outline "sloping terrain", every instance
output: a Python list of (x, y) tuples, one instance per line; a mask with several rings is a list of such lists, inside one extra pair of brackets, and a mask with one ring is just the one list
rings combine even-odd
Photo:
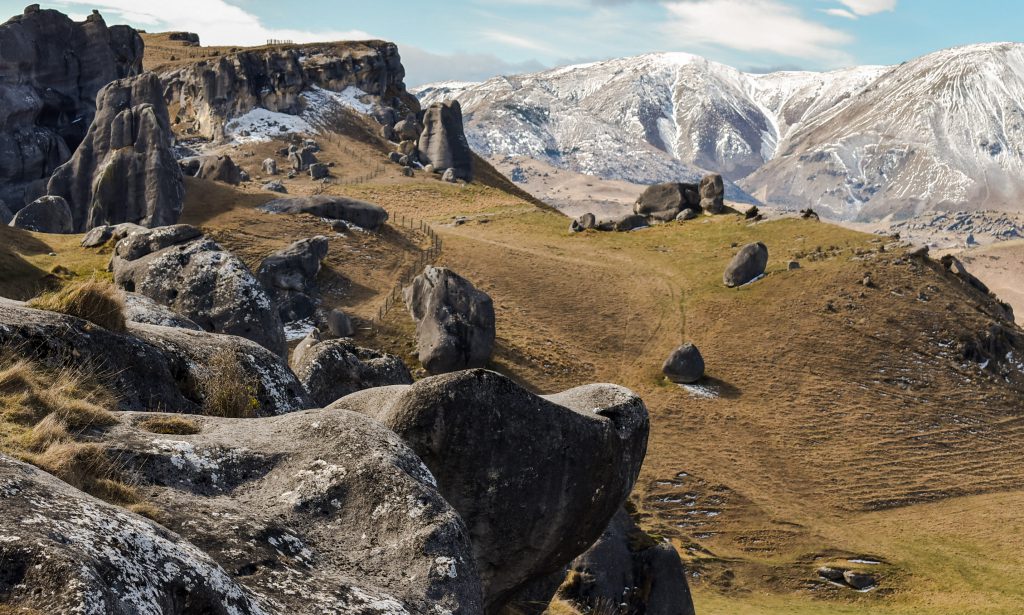
[[(476, 84), (433, 84), (417, 90), (423, 101), (458, 98), (466, 110), (468, 136), (477, 150), (491, 157), (529, 156), (557, 167), (610, 179), (644, 183), (682, 180), (704, 171), (718, 171), (763, 203), (795, 209), (811, 206), (840, 220), (877, 220), (892, 216), (899, 219), (934, 210), (1014, 210), (1021, 197), (1022, 143), (1020, 93), (1024, 87), (1023, 46), (1008, 43), (969, 46), (940, 51), (894, 67), (861, 67), (828, 73), (785, 72), (754, 76), (689, 54), (654, 54), (561, 68), (534, 74), (499, 78)], [(733, 189), (731, 198), (744, 198), (744, 192)]]
[[(1021, 519), (1014, 513), (1024, 501), (1024, 467), (1018, 457), (1024, 438), (1024, 381), (1015, 330), (993, 301), (897, 241), (794, 217), (751, 223), (731, 214), (623, 233), (568, 233), (568, 219), (527, 196), (478, 159), (474, 184), (453, 184), (382, 162), (386, 147), (369, 123), (353, 116), (332, 133), (318, 135), (320, 160), (334, 163), (331, 182), (279, 177), (291, 195), (339, 194), (380, 204), (391, 219), (378, 233), (338, 232), (318, 217), (272, 215), (257, 208), (274, 195), (260, 189), (260, 163), (289, 142), (280, 139), (220, 144), (255, 180), (236, 187), (189, 179), (183, 222), (197, 225), (251, 265), (293, 241), (314, 235), (329, 236), (329, 253), (318, 279), (327, 307), (342, 307), (357, 318), (357, 343), (401, 355), (415, 371), (412, 319), (399, 304), (378, 321), (381, 308), (430, 243), (419, 223), (428, 222), (443, 242), (437, 262), (451, 267), (493, 297), (497, 319), (497, 348), (491, 366), (538, 392), (554, 392), (585, 382), (617, 382), (641, 394), (652, 415), (649, 453), (633, 499), (646, 530), (670, 539), (688, 561), (700, 613), (1017, 613), (1024, 598)], [(104, 275), (111, 248), (79, 248), (79, 236), (42, 235), (0, 227), (0, 295), (29, 297), (53, 270), (64, 276)], [(741, 244), (763, 240), (771, 254), (766, 278), (737, 290), (723, 287), (721, 273)], [(660, 374), (663, 359), (683, 340), (697, 343), (708, 363), (708, 377), (696, 387), (671, 386)], [(829, 563), (876, 574), (879, 587), (864, 594), (824, 581), (816, 571)]]

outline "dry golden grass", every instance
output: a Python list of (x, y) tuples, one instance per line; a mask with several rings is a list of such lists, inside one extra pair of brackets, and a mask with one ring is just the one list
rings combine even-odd
[(204, 415), (232, 418), (246, 418), (254, 416), (259, 409), (259, 403), (256, 396), (257, 386), (256, 378), (243, 369), (234, 351), (226, 348), (214, 354), (209, 363), (206, 375), (201, 384), (204, 395)]
[(85, 282), (73, 282), (54, 292), (45, 294), (29, 302), (30, 307), (70, 315), (86, 320), (113, 332), (126, 332), (126, 321), (124, 313), (124, 300), (120, 291), (109, 282), (93, 279)]
[(182, 417), (170, 415), (165, 417), (152, 417), (139, 422), (137, 426), (146, 431), (153, 433), (167, 435), (192, 435), (200, 433), (201, 427), (197, 421)]

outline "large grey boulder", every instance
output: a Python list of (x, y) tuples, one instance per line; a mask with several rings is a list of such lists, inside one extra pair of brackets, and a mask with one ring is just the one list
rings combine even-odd
[(634, 213), (650, 217), (662, 221), (671, 221), (684, 209), (700, 209), (700, 199), (697, 185), (680, 183), (663, 183), (647, 187), (634, 204)]
[(199, 158), (199, 167), (195, 177), (210, 181), (216, 181), (236, 186), (240, 184), (242, 180), (242, 172), (229, 155), (219, 155), (221, 156), (210, 155)]
[(388, 213), (380, 206), (363, 201), (337, 196), (318, 195), (307, 197), (281, 198), (273, 200), (264, 204), (260, 209), (269, 213), (284, 214), (307, 214), (332, 220), (341, 220), (371, 231), (375, 231), (388, 220)]
[(318, 159), (315, 155), (316, 149), (309, 146), (298, 147), (293, 145), (289, 149), (288, 159), (293, 171), (298, 172), (303, 172), (309, 170), (311, 166), (318, 163)]
[(673, 351), (663, 364), (663, 373), (673, 382), (683, 384), (689, 384), (699, 381), (705, 374), (705, 362), (698, 348), (690, 343), (686, 343)]
[(597, 226), (597, 220), (595, 214), (587, 212), (581, 215), (572, 221), (570, 225), (570, 232), (578, 233), (586, 230), (593, 229)]
[(178, 385), (170, 361), (160, 350), (133, 336), (111, 332), (75, 317), (29, 308), (22, 303), (0, 298), (0, 347), (9, 349), (9, 354), (19, 357), (37, 361), (54, 368), (66, 367), (66, 361), (73, 357), (77, 365), (97, 365), (108, 375), (107, 384), (117, 395), (119, 407), (125, 410), (147, 410), (159, 408), (175, 412), (194, 412), (198, 410), (197, 401), (186, 396)]
[(405, 303), (416, 323), (417, 350), (419, 360), (428, 372), (436, 374), (485, 365), (492, 354), (496, 335), (493, 302), (487, 294), (477, 289), (467, 280), (449, 269), (429, 266), (403, 290)]
[(645, 456), (649, 426), (648, 413), (642, 401), (625, 388), (604, 384), (587, 385), (549, 396), (536, 396), (500, 374), (484, 370), (471, 370), (423, 379), (410, 386), (395, 386), (368, 390), (343, 398), (331, 406), (366, 413), (393, 431), (414, 449), (436, 478), (441, 494), (459, 512), (469, 528), (488, 612), (495, 613), (532, 581), (560, 571), (600, 536), (633, 487)]
[(40, 10), (38, 5), (33, 5), (0, 25), (0, 158), (0, 200), (5, 200), (13, 213), (42, 194), (34, 185), (46, 181), (57, 167), (66, 162), (83, 140), (96, 112), (97, 94), (102, 87), (114, 80), (139, 74), (142, 68), (143, 44), (138, 32), (126, 26), (107, 27), (101, 16), (95, 12), (82, 22), (76, 22), (56, 10)]
[(124, 314), (126, 321), (143, 324), (148, 324), (166, 327), (182, 328), (197, 331), (203, 330), (195, 323), (167, 307), (156, 302), (145, 295), (129, 292), (122, 292), (124, 307)]
[(115, 81), (104, 87), (97, 96), (96, 115), (84, 140), (69, 161), (55, 171), (48, 184), (48, 194), (64, 197), (70, 205), (76, 232), (83, 232), (97, 226), (129, 222), (148, 227), (156, 227), (177, 223), (184, 203), (184, 179), (171, 149), (172, 139), (168, 115), (159, 78), (150, 72), (137, 77)]
[(10, 221), (10, 226), (27, 230), (46, 233), (58, 233), (65, 234), (74, 232), (74, 223), (69, 205), (62, 197), (44, 196), (37, 199), (17, 212)]
[(681, 559), (673, 546), (667, 540), (657, 541), (642, 531), (635, 523), (626, 510), (620, 509), (599, 539), (583, 554), (574, 560), (569, 568), (577, 581), (562, 591), (562, 598), (590, 608), (609, 603), (619, 605), (623, 612), (657, 615), (694, 615), (694, 607)]
[(370, 613), (482, 613), (480, 584), (465, 523), (441, 495), (433, 476), (407, 444), (374, 420), (351, 412), (314, 410), (273, 417), (236, 420), (194, 416), (200, 433), (189, 436), (153, 435), (131, 425), (154, 415), (129, 415), (103, 436), (103, 443), (130, 483), (143, 490), (160, 513), (161, 523), (199, 548), (249, 590), (273, 603), (272, 613), (364, 615)]
[(54, 368), (92, 366), (105, 374), (104, 382), (115, 392), (120, 409), (194, 413), (199, 412), (205, 403), (207, 390), (201, 384), (210, 375), (214, 356), (228, 351), (236, 357), (240, 371), (253, 383), (253, 397), (258, 403), (257, 414), (279, 414), (313, 406), (301, 385), (282, 358), (254, 343), (238, 337), (208, 333), (187, 328), (173, 328), (129, 321), (127, 334), (114, 333), (75, 317), (31, 308), (18, 302), (0, 298), (0, 347), (7, 348), (12, 357), (29, 359)]
[[(34, 467), (0, 454), (0, 542), (0, 597), (13, 612), (131, 615), (142, 613), (194, 613), (260, 615), (271, 613), (262, 599), (244, 587), (211, 557), (179, 535), (154, 522), (94, 498)], [(46, 522), (26, 522), (33, 519)]]
[(142, 294), (186, 317), (207, 331), (238, 336), (252, 340), (281, 356), (285, 356), (286, 344), (282, 322), (265, 289), (242, 261), (193, 228), (184, 224), (133, 233), (117, 244), (111, 264), (115, 282), (125, 290)]
[(423, 125), (418, 122), (414, 116), (410, 116), (396, 123), (393, 128), (394, 133), (398, 141), (402, 142), (407, 141), (416, 141), (420, 136), (423, 130)]
[(178, 388), (190, 399), (201, 405), (205, 405), (207, 392), (203, 384), (211, 375), (211, 366), (215, 365), (218, 355), (227, 353), (234, 357), (239, 369), (251, 382), (251, 396), (254, 402), (252, 410), (255, 415), (264, 416), (286, 413), (315, 406), (300, 382), (281, 357), (253, 341), (232, 335), (213, 334), (188, 328), (160, 326), (145, 323), (129, 322), (129, 332), (139, 339), (160, 350), (169, 361), (172, 371), (176, 375)]
[(323, 235), (297, 241), (264, 259), (257, 268), (256, 276), (269, 294), (283, 322), (291, 322), (308, 318), (313, 315), (320, 301), (319, 290), (316, 280), (323, 259), (327, 256), (330, 241)]
[(725, 270), (723, 277), (724, 284), (730, 288), (744, 285), (756, 279), (765, 273), (768, 260), (768, 248), (761, 242), (745, 245), (735, 256)]
[(418, 158), (423, 165), (432, 165), (437, 169), (453, 169), (454, 178), (470, 181), (473, 175), (472, 154), (464, 132), (462, 111), (458, 100), (433, 104), (424, 112), (423, 129), (418, 142)]
[(132, 223), (123, 223), (116, 225), (104, 225), (95, 227), (86, 233), (80, 243), (82, 247), (92, 248), (99, 247), (110, 241), (117, 242), (126, 237), (133, 232), (145, 230), (145, 227)]
[(700, 182), (699, 189), (701, 199), (700, 206), (704, 211), (710, 214), (719, 214), (723, 212), (725, 208), (724, 203), (724, 193), (725, 195), (724, 181), (721, 175), (717, 174), (711, 174), (704, 177)]
[(409, 370), (399, 357), (374, 350), (359, 347), (347, 339), (321, 340), (314, 337), (303, 341), (303, 345), (293, 356), (291, 367), (316, 405), (326, 406), (354, 392), (375, 387), (412, 384), (413, 380)]
[(595, 228), (599, 230), (606, 231), (626, 232), (650, 226), (650, 222), (646, 216), (638, 214), (629, 214), (614, 218), (601, 220), (597, 222)]

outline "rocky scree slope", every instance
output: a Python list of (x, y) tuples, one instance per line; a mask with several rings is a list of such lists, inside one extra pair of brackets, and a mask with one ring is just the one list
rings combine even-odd
[(745, 190), (730, 186), (727, 197), (737, 200), (749, 194), (764, 202), (797, 209), (811, 206), (837, 219), (877, 220), (891, 214), (904, 217), (930, 209), (1003, 209), (1014, 207), (1024, 190), (1020, 179), (1024, 153), (1021, 94), (1024, 90), (1024, 45), (1006, 43), (968, 46), (940, 51), (894, 67), (866, 66), (826, 73), (788, 72), (754, 75), (686, 53), (654, 54), (561, 68), (534, 74), (492, 79), (482, 83), (440, 83), (415, 90), (424, 103), (458, 98), (466, 115), (468, 137), (476, 150), (488, 156), (527, 156), (578, 172), (641, 183), (686, 180), (705, 170), (720, 172)]

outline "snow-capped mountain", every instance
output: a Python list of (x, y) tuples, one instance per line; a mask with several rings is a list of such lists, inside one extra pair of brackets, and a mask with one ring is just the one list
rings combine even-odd
[(811, 206), (842, 219), (878, 219), (890, 214), (909, 215), (930, 209), (1008, 209), (1024, 200), (1024, 44), (985, 44), (945, 50), (893, 67), (867, 66), (825, 73), (791, 72), (753, 75), (686, 53), (653, 54), (561, 68), (528, 75), (495, 78), (481, 83), (442, 83), (421, 87), (416, 93), (425, 103), (456, 98), (462, 103), (471, 145), (486, 156), (529, 156), (563, 169), (640, 183), (686, 179), (716, 170), (762, 201), (794, 208)]

